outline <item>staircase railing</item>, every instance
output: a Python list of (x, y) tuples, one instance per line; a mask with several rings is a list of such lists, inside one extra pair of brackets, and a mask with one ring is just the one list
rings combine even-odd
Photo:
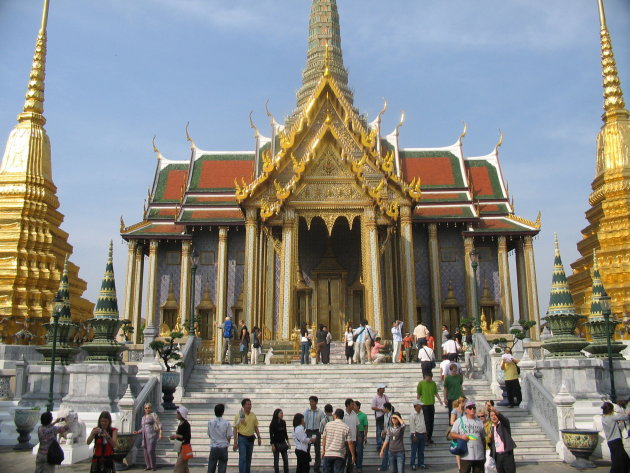
[(184, 387), (186, 386), (194, 368), (197, 361), (197, 351), (201, 342), (200, 338), (192, 336), (189, 336), (187, 341), (182, 351), (182, 357), (183, 365), (181, 380), (181, 386)]
[(554, 400), (554, 396), (551, 395), (533, 373), (526, 373), (521, 380), (521, 387), (524, 391), (524, 396), (527, 400), (527, 408), (548, 436), (555, 442), (560, 441), (558, 419), (558, 408)]
[(136, 430), (139, 429), (142, 423), (142, 419), (144, 412), (143, 408), (146, 403), (151, 403), (156, 413), (159, 409), (161, 400), (161, 384), (159, 376), (154, 376), (149, 378), (143, 388), (133, 402), (133, 423), (132, 430)]

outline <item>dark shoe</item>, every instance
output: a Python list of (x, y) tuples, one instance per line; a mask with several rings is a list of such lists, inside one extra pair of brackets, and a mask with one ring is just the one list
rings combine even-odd
[(416, 466), (415, 465), (411, 465), (411, 468), (414, 472), (416, 470)]
[(435, 443), (431, 438), (428, 443), (430, 444), (434, 444)]
[(420, 465), (420, 468), (423, 469), (428, 469), (428, 466), (427, 466), (423, 464), (424, 465)]

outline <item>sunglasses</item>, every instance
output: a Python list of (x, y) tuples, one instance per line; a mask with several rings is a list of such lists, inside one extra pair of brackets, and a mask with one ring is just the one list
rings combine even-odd
[(467, 406), (466, 409), (471, 409), (476, 410), (476, 406)]

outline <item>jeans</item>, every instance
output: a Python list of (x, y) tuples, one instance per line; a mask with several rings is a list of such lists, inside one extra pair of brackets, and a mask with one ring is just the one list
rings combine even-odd
[(426, 427), (427, 431), (427, 442), (431, 440), (432, 438), (434, 426), (435, 406), (433, 405), (424, 405), (422, 409)]
[(384, 416), (382, 415), (379, 417), (375, 417), (376, 433), (376, 444), (380, 452), (383, 443), (382, 432), (384, 429)]
[(307, 342), (301, 342), (301, 351), (300, 360), (301, 364), (308, 364), (309, 360), (309, 343)]
[[(424, 455), (426, 440), (427, 439), (426, 434), (423, 433), (411, 434), (411, 455), (410, 464), (412, 467), (415, 465), (421, 466), (424, 465)], [(415, 462), (417, 456), (418, 460), (417, 464)]]
[(313, 430), (310, 429), (306, 430), (306, 435), (310, 438), (316, 436), (316, 443), (309, 443), (307, 451), (310, 455), (311, 451), (311, 447), (313, 448), (315, 453), (315, 457), (314, 470), (319, 472), (321, 464), (321, 435), (318, 429)]
[(218, 473), (226, 473), (227, 468), (228, 456), (228, 447), (213, 447), (210, 451), (208, 469), (208, 473), (215, 473), (218, 465)]
[(245, 436), (239, 435), (238, 437), (239, 459), (239, 473), (250, 473), (252, 457), (254, 445), (254, 441)]
[(405, 467), (405, 454), (404, 450), (397, 452), (389, 452), (390, 460), (390, 470), (389, 468), (390, 473), (404, 473)]
[(274, 473), (279, 473), (279, 457), (282, 456), (283, 464), (283, 469), (284, 473), (289, 473), (288, 450), (281, 451), (278, 449), (276, 444), (276, 448), (273, 451), (274, 469)]
[(224, 336), (223, 341), (223, 355), (222, 359), (229, 364), (231, 364), (232, 348), (232, 338), (225, 338)]
[(248, 344), (240, 344), (240, 348), (241, 364), (247, 364), (248, 362)]
[(387, 446), (384, 451), (380, 467), (380, 471), (387, 471), (389, 467), (390, 463), (389, 452), (389, 447)]
[(345, 466), (345, 458), (329, 456), (325, 456), (322, 460), (323, 473), (343, 473)]
[(363, 458), (364, 445), (365, 433), (364, 431), (357, 431), (357, 442), (355, 446), (356, 448), (356, 465), (357, 469), (362, 468)]

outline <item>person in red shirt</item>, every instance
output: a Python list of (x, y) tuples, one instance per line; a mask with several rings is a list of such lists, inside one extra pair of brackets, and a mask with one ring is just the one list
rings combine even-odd
[(95, 442), (92, 461), (92, 469), (104, 473), (114, 473), (114, 468), (113, 459), (114, 449), (117, 439), (117, 429), (112, 427), (112, 423), (111, 414), (107, 411), (102, 411), (98, 419), (98, 426), (93, 428), (87, 440), (88, 445), (93, 441)]
[[(406, 335), (403, 339), (403, 346), (405, 354), (405, 359), (404, 361), (408, 362), (412, 362), (411, 353), (414, 342), (414, 338), (410, 333), (406, 333)], [(402, 356), (402, 352), (401, 355), (401, 361), (403, 361)]]
[(380, 350), (384, 349), (385, 345), (381, 343), (381, 337), (376, 337), (375, 341), (374, 346), (372, 349), (371, 355), (372, 357), (373, 363), (380, 363), (384, 362), (385, 356), (383, 353), (380, 353)]
[(431, 333), (430, 332), (427, 338), (427, 346), (432, 349), (435, 350), (435, 340)]

